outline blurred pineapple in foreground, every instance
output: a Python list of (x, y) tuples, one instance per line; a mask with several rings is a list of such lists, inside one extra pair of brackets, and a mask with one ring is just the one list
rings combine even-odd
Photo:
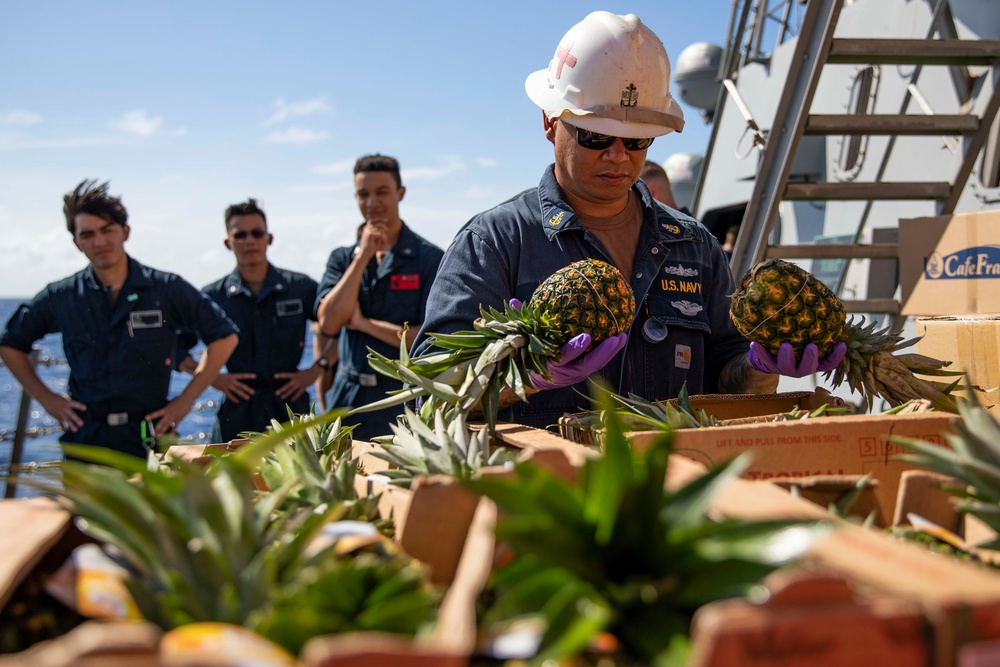
[(297, 474), (282, 485), (263, 494), (255, 490), (254, 477), (263, 459), (289, 445), (287, 441), (338, 415), (328, 415), (275, 429), (203, 467), (180, 459), (163, 465), (153, 454), (147, 462), (103, 448), (66, 446), (68, 454), (100, 465), (70, 460), (61, 465), (61, 479), (24, 478), (17, 481), (50, 492), (75, 515), (80, 530), (104, 544), (107, 551), (127, 569), (126, 585), (143, 617), (167, 630), (197, 622), (209, 621), (241, 625), (273, 639), (295, 653), (308, 637), (358, 629), (414, 634), (434, 619), (439, 595), (425, 580), (423, 567), (379, 538), (369, 542), (365, 549), (344, 553), (335, 541), (317, 549), (317, 539), (329, 523), (347, 516), (350, 503), (332, 500), (309, 507), (302, 492), (291, 508), (286, 505), (291, 495), (308, 480)]
[[(888, 440), (914, 451), (896, 458), (953, 478), (958, 482), (943, 487), (956, 497), (959, 511), (974, 515), (1000, 535), (1000, 425), (977, 401), (974, 395), (970, 401), (958, 400), (958, 408), (961, 418), (954, 423), (954, 433), (942, 434), (950, 449), (934, 443), (891, 435)], [(1000, 538), (977, 547), (1000, 551)]]
[(609, 632), (618, 645), (615, 664), (683, 665), (687, 655), (689, 626), (694, 610), (708, 601), (745, 594), (773, 569), (798, 557), (827, 527), (821, 525), (778, 520), (752, 522), (713, 516), (709, 505), (716, 493), (745, 469), (749, 459), (740, 457), (674, 490), (664, 489), (665, 477), (672, 446), (672, 433), (664, 433), (643, 452), (631, 451), (611, 400), (606, 398), (607, 422), (604, 456), (586, 461), (576, 486), (529, 462), (520, 464), (508, 475), (479, 477), (466, 484), (494, 501), (502, 513), (496, 536), (514, 554), (511, 562), (496, 572), (491, 589), (495, 597), (483, 620), (488, 631), (501, 633), (508, 623), (528, 616), (541, 617), (543, 633), (534, 663), (575, 655)]

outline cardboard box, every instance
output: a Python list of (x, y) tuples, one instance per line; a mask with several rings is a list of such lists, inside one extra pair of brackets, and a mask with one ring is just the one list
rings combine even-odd
[(1000, 313), (1000, 209), (947, 216), (899, 220), (899, 248), (902, 313), (906, 315), (952, 315)]
[[(765, 480), (803, 487), (812, 484), (809, 480), (818, 476), (840, 476), (839, 486), (843, 492), (861, 476), (871, 473), (876, 482), (872, 489), (875, 499), (876, 523), (881, 526), (888, 525), (893, 515), (900, 474), (914, 465), (894, 460), (895, 455), (903, 452), (902, 448), (888, 442), (888, 435), (906, 436), (943, 444), (943, 433), (952, 431), (954, 415), (936, 412), (895, 415), (855, 415), (776, 422), (767, 422), (678, 430), (674, 432), (674, 448), (678, 454), (710, 465), (733, 458), (744, 452), (751, 452), (754, 458), (744, 477), (754, 480)], [(642, 446), (661, 434), (654, 432), (636, 432), (628, 435), (634, 446)]]
[(891, 665), (895, 667), (924, 667), (931, 664), (931, 648), (927, 640), (931, 628), (919, 604), (885, 595), (867, 594), (854, 590), (849, 581), (838, 575), (781, 570), (768, 577), (764, 585), (769, 593), (766, 602), (758, 605), (742, 598), (706, 604), (696, 612), (692, 626), (692, 654), (688, 667), (731, 667), (808, 665), (812, 667), (841, 667), (845, 665)]
[[(843, 399), (832, 395), (823, 387), (811, 392), (804, 391), (769, 394), (707, 394), (690, 396), (690, 402), (692, 409), (701, 411), (726, 423), (758, 422), (775, 420), (779, 415), (798, 409), (812, 412), (821, 407), (841, 408), (847, 405)], [(581, 412), (562, 416), (559, 421), (559, 433), (562, 438), (586, 445), (594, 445), (594, 439), (591, 434), (591, 428), (586, 419), (589, 413)], [(676, 406), (677, 399), (670, 399), (667, 403)]]
[(961, 317), (954, 316), (927, 318), (918, 318), (915, 322), (916, 332), (921, 338), (916, 346), (917, 353), (953, 362), (947, 369), (966, 373), (969, 383), (981, 388), (984, 392), (977, 392), (977, 399), (996, 418), (1000, 419), (1000, 394), (997, 389), (1000, 385), (1000, 316), (969, 315)]

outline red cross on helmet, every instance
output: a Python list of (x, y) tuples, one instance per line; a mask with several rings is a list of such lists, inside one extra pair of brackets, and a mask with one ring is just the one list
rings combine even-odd
[(529, 98), (551, 118), (570, 117), (573, 125), (595, 132), (623, 137), (653, 137), (682, 130), (684, 123), (682, 111), (669, 92), (670, 62), (662, 42), (633, 14), (622, 16), (603, 11), (592, 13), (569, 30), (561, 41), (547, 69), (534, 72), (526, 79), (525, 88)]

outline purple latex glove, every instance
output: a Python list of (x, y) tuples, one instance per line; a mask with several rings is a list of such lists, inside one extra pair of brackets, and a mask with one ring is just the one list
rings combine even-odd
[(782, 343), (776, 358), (762, 345), (754, 341), (750, 345), (748, 356), (751, 366), (756, 370), (764, 373), (777, 374), (790, 377), (801, 377), (819, 372), (831, 371), (837, 367), (845, 357), (847, 348), (846, 344), (842, 342), (836, 344), (830, 354), (819, 360), (817, 345), (809, 343), (805, 348), (800, 362), (796, 363), (794, 350), (791, 344), (787, 342)]
[(591, 334), (580, 333), (561, 347), (561, 362), (548, 361), (548, 369), (551, 377), (548, 381), (532, 370), (529, 377), (535, 389), (544, 390), (565, 387), (579, 383), (609, 363), (627, 343), (627, 334), (621, 333), (604, 340), (584, 356), (584, 353), (591, 343)]
[[(583, 354), (591, 344), (591, 336), (585, 332), (576, 336), (561, 347), (561, 362), (548, 361), (548, 369), (551, 377), (548, 381), (532, 370), (529, 376), (534, 387), (539, 390), (545, 390), (570, 386), (580, 382), (609, 363), (627, 343), (627, 334), (622, 333), (604, 340), (586, 355)], [(520, 310), (522, 303), (519, 299), (510, 299), (507, 305), (516, 310)]]

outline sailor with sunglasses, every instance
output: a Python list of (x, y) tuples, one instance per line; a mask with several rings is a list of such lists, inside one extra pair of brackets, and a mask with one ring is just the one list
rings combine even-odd
[[(224, 215), (227, 234), (223, 244), (235, 255), (236, 267), (232, 272), (203, 288), (203, 292), (219, 305), (240, 329), (240, 341), (227, 363), (226, 372), (220, 373), (212, 385), (224, 394), (212, 432), (212, 442), (227, 442), (247, 431), (263, 432), (275, 418), (280, 422), (288, 421), (288, 407), (298, 414), (308, 413), (310, 408), (309, 386), (316, 382), (334, 363), (335, 349), (320, 350), (314, 363), (300, 370), (308, 322), (314, 319), (313, 308), (317, 290), (317, 282), (305, 274), (273, 266), (267, 258), (267, 250), (274, 239), (268, 228), (266, 215), (254, 198), (227, 207)], [(185, 372), (195, 365), (188, 356), (179, 365)]]
[(578, 409), (588, 375), (600, 371), (613, 390), (654, 399), (674, 398), (685, 384), (689, 392), (766, 393), (776, 390), (778, 376), (754, 371), (747, 362), (749, 343), (736, 330), (727, 314), (734, 281), (719, 243), (701, 224), (680, 212), (656, 202), (638, 177), (654, 138), (683, 129), (683, 114), (669, 92), (670, 64), (662, 42), (636, 17), (594, 11), (562, 38), (547, 69), (530, 74), (524, 86), (530, 99), (541, 108), (544, 135), (554, 146), (555, 163), (546, 169), (538, 186), (472, 218), (460, 231), (444, 257), (427, 306), (428, 317), (418, 337), (416, 356), (433, 352), (425, 333), (446, 333), (469, 329), (483, 306), (501, 309), (507, 301), (527, 301), (539, 283), (557, 270), (586, 257), (612, 262), (631, 283), (639, 312), (629, 332), (604, 341), (580, 357), (590, 341), (570, 341), (563, 350), (563, 364), (550, 363), (553, 380), (532, 377), (538, 392), (520, 403), (509, 389), (499, 419), (540, 427), (555, 424), (561, 415)]

